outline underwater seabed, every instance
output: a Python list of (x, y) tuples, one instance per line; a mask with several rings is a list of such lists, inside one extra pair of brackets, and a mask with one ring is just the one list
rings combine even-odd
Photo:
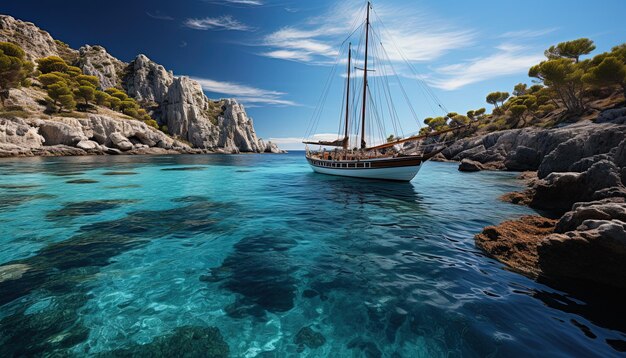
[(39, 158), (0, 161), (0, 221), (4, 235), (0, 236), (0, 356), (54, 354), (81, 356), (172, 356), (184, 351), (200, 356), (274, 357), (291, 356), (399, 357), (534, 356), (609, 356), (618, 354), (614, 347), (626, 339), (624, 333), (573, 313), (567, 307), (584, 303), (505, 269), (475, 249), (473, 235), (487, 225), (532, 212), (530, 209), (497, 201), (499, 195), (522, 187), (513, 173), (460, 173), (453, 164), (427, 162), (411, 184), (348, 179), (311, 173), (302, 152), (285, 155)]

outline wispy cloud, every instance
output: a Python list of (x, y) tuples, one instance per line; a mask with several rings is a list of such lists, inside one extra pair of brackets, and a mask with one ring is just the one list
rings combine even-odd
[(533, 65), (541, 61), (543, 57), (541, 53), (537, 53), (528, 47), (516, 45), (504, 44), (497, 47), (495, 52), (487, 56), (474, 58), (465, 62), (439, 67), (434, 69), (434, 74), (429, 77), (425, 78), (426, 82), (435, 87), (446, 90), (454, 90), (470, 84), (483, 81), (502, 76), (511, 75), (525, 72)]
[(543, 36), (552, 33), (558, 29), (556, 28), (548, 28), (544, 29), (533, 30), (529, 29), (514, 31), (510, 31), (502, 34), (497, 37), (507, 39), (520, 38), (522, 39), (527, 38), (533, 38)]
[(260, 6), (264, 5), (264, 1), (258, 0), (204, 0), (204, 2), (212, 4), (231, 6)]
[[(461, 29), (444, 20), (437, 20), (418, 13), (414, 6), (395, 6), (384, 4), (376, 7), (371, 16), (376, 35), (372, 35), (372, 41), (381, 42), (385, 45), (390, 59), (399, 62), (405, 58), (413, 62), (434, 60), (455, 49), (471, 46), (475, 36), (473, 30)], [(365, 19), (365, 8), (362, 1), (341, 1), (322, 16), (308, 19), (301, 25), (284, 27), (266, 36), (262, 45), (268, 49), (259, 54), (263, 56), (312, 64), (332, 64), (338, 53), (338, 48), (350, 33), (362, 24), (358, 19)], [(402, 14), (402, 21), (398, 21), (398, 14)], [(386, 26), (380, 26), (379, 18)], [(398, 50), (402, 50), (402, 56)]]
[(181, 47), (182, 48), (187, 47), (188, 43), (185, 41), (181, 41), (179, 45), (179, 47)]
[(277, 91), (261, 89), (246, 85), (232, 82), (219, 81), (207, 78), (191, 77), (191, 78), (199, 83), (205, 91), (232, 96), (239, 100), (245, 104), (258, 106), (261, 105), (286, 106), (297, 106), (298, 104), (292, 101), (285, 99), (286, 93)]
[(158, 11), (157, 11), (153, 13), (149, 12), (145, 12), (147, 13), (145, 14), (151, 18), (159, 20), (165, 20), (170, 21), (174, 20), (174, 17), (168, 15), (162, 14)]
[(237, 20), (229, 15), (225, 15), (220, 17), (192, 18), (187, 19), (183, 22), (185, 26), (193, 29), (202, 30), (223, 30), (246, 31), (253, 31), (253, 28)]

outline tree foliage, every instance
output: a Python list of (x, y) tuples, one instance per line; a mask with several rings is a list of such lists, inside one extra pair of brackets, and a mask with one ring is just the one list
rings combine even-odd
[(581, 113), (585, 107), (585, 103), (582, 92), (584, 88), (582, 79), (584, 72), (582, 68), (577, 64), (566, 58), (559, 58), (542, 62), (532, 67), (529, 71), (529, 76), (534, 77), (540, 80), (554, 92), (559, 100), (563, 102), (569, 112), (576, 114)]
[(90, 100), (91, 101), (94, 99), (95, 95), (95, 91), (96, 91), (94, 87), (87, 85), (82, 85), (77, 88), (74, 92), (76, 98), (84, 101), (85, 105), (88, 105)]
[(523, 83), (518, 83), (518, 84), (514, 86), (513, 95), (515, 96), (519, 96), (523, 95), (527, 93), (528, 89), (527, 85)]
[(61, 58), (57, 56), (49, 56), (36, 60), (37, 64), (38, 64), (37, 69), (43, 74), (54, 72), (65, 72), (69, 69), (69, 65)]
[(10, 89), (18, 87), (27, 77), (32, 72), (33, 66), (29, 61), (25, 60), (25, 53), (20, 47), (14, 44), (6, 42), (0, 42), (0, 102), (4, 107), (4, 101), (9, 98)]
[(547, 49), (544, 53), (547, 58), (551, 60), (555, 59), (564, 58), (571, 59), (578, 64), (580, 56), (588, 54), (592, 52), (596, 47), (591, 39), (584, 38), (579, 39), (560, 43)]
[(618, 58), (613, 56), (610, 56), (605, 58), (596, 66), (589, 68), (586, 74), (584, 74), (582, 78), (584, 82), (596, 86), (606, 86), (617, 85), (621, 86), (626, 95), (626, 64)]
[(488, 94), (486, 98), (486, 102), (493, 105), (497, 110), (510, 96), (511, 95), (507, 92), (493, 92)]

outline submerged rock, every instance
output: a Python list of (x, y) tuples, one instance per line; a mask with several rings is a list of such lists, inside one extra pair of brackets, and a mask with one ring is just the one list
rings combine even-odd
[(460, 164), (458, 170), (464, 172), (474, 172), (483, 170), (484, 168), (482, 164), (478, 162), (468, 159), (463, 159)]
[(120, 207), (126, 204), (137, 202), (134, 200), (98, 200), (96, 201), (86, 201), (66, 203), (61, 209), (49, 212), (46, 216), (47, 220), (55, 220), (64, 219), (82, 216), (89, 216), (96, 215), (102, 212)]
[(135, 345), (131, 347), (114, 351), (99, 354), (95, 355), (102, 358), (107, 357), (131, 357), (135, 358), (140, 357), (160, 358), (173, 357), (187, 357), (224, 358), (228, 357), (230, 353), (229, 348), (218, 328), (211, 327), (185, 326), (176, 328), (172, 334), (158, 337), (153, 341), (149, 343), (141, 345)]
[(23, 264), (11, 264), (9, 265), (0, 266), (0, 282), (18, 279), (22, 277), (22, 275), (30, 269), (30, 266)]
[[(211, 269), (211, 275), (203, 276), (202, 280), (208, 282), (215, 282), (219, 281), (221, 286), (241, 296), (238, 306), (242, 304), (246, 306), (253, 304), (266, 311), (273, 312), (285, 312), (293, 308), (296, 291), (296, 281), (292, 274), (296, 269), (289, 259), (288, 250), (296, 244), (292, 240), (279, 236), (254, 236), (244, 238), (234, 246), (234, 252), (227, 257), (219, 268)], [(230, 312), (246, 312), (238, 309), (229, 308)]]
[(302, 352), (305, 346), (311, 349), (315, 349), (320, 347), (325, 344), (326, 340), (324, 336), (320, 333), (315, 331), (308, 326), (300, 329), (294, 338), (294, 343), (298, 344), (298, 352)]

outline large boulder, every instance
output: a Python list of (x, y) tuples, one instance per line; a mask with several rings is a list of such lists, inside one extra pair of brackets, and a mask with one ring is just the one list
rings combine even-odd
[(64, 119), (54, 120), (42, 120), (38, 122), (39, 132), (45, 139), (45, 145), (60, 145), (74, 146), (81, 141), (89, 139), (82, 130), (80, 123), (77, 119), (69, 118)]
[(39, 129), (31, 126), (23, 120), (18, 118), (0, 118), (0, 141), (4, 144), (9, 144), (14, 146), (28, 149), (41, 147), (45, 143), (45, 138), (39, 134)]
[(603, 111), (598, 117), (595, 123), (607, 123), (622, 124), (626, 124), (626, 107), (621, 107), (623, 108), (618, 108), (610, 109)]
[(556, 233), (549, 236), (538, 245), (539, 267), (543, 276), (554, 282), (579, 282), (597, 284), (622, 289), (626, 289), (626, 222), (619, 220), (585, 220), (576, 230), (567, 232), (562, 234)]
[(607, 160), (603, 160), (596, 163), (584, 173), (567, 172), (563, 173), (553, 173), (547, 176), (545, 179), (536, 181), (533, 188), (534, 194), (530, 206), (535, 208), (560, 212), (564, 212), (569, 211), (574, 203), (597, 200), (613, 197), (626, 197), (626, 189), (622, 183), (618, 169), (613, 162)]
[(504, 164), (507, 170), (516, 171), (523, 171), (536, 170), (541, 162), (541, 156), (539, 152), (535, 149), (524, 146), (519, 146), (508, 156), (504, 162)]
[(577, 203), (573, 205), (572, 210), (564, 214), (556, 225), (555, 233), (564, 233), (575, 230), (587, 220), (618, 220), (626, 222), (626, 198), (617, 197), (605, 199), (598, 201)]
[(129, 140), (128, 138), (124, 137), (121, 133), (117, 132), (116, 132), (109, 134), (109, 139), (113, 145), (114, 146), (119, 149), (123, 151), (127, 151), (133, 149), (133, 145)]
[(474, 172), (483, 170), (484, 168), (482, 164), (478, 162), (470, 160), (471, 159), (463, 159), (460, 163), (458, 170), (464, 172)]
[(538, 177), (544, 178), (551, 173), (568, 171), (573, 164), (584, 158), (602, 154), (609, 153), (621, 143), (626, 137), (626, 126), (587, 124), (588, 130), (575, 136), (560, 144), (553, 151), (546, 155), (538, 169)]

